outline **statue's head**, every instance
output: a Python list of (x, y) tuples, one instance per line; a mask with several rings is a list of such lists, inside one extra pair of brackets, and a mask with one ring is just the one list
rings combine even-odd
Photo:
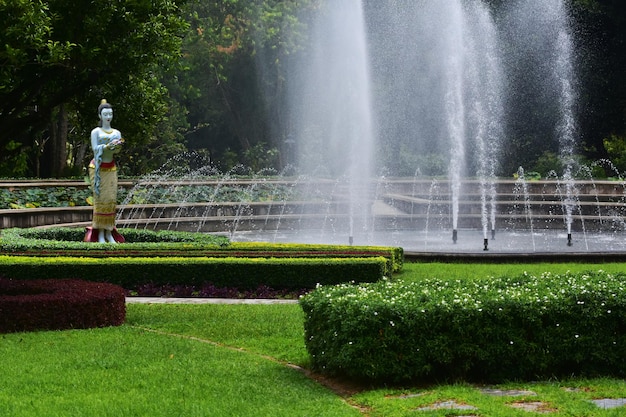
[(105, 119), (106, 119), (110, 122), (112, 120), (113, 114), (113, 109), (111, 105), (105, 100), (107, 99), (103, 99), (102, 98), (101, 103), (98, 107), (98, 116), (101, 121)]

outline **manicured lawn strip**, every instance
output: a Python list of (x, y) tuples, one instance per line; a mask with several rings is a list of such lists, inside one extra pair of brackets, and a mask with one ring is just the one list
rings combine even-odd
[(250, 353), (240, 352), (195, 340), (144, 331), (126, 325), (119, 328), (112, 328), (74, 331), (3, 334), (0, 346), (0, 365), (4, 371), (0, 382), (0, 415), (17, 417), (62, 416), (240, 416), (359, 416), (358, 412), (343, 402), (335, 395), (297, 371), (275, 362)]
[(243, 347), (252, 352), (270, 356), (279, 360), (305, 367), (310, 361), (304, 344), (303, 313), (299, 305), (291, 304), (253, 305), (255, 304), (227, 305), (212, 304), (206, 305), (172, 304), (168, 305), (154, 304), (127, 304), (127, 324), (144, 327), (170, 333), (197, 337), (214, 341), (230, 346)]
[(478, 277), (499, 276), (516, 276), (524, 272), (535, 275), (540, 275), (544, 272), (550, 272), (554, 274), (570, 271), (574, 273), (579, 272), (603, 270), (611, 273), (626, 272), (626, 263), (617, 262), (613, 263), (533, 263), (525, 264), (517, 263), (495, 264), (481, 264), (443, 263), (439, 262), (427, 263), (407, 263), (400, 274), (394, 275), (395, 278), (410, 281), (416, 281), (425, 278), (470, 279)]

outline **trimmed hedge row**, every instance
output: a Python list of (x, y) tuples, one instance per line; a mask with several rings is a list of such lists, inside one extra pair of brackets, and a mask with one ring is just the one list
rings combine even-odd
[(31, 279), (35, 277), (58, 278), (76, 278), (113, 283), (126, 288), (132, 288), (144, 283), (199, 285), (206, 283), (211, 283), (219, 287), (233, 287), (241, 289), (255, 289), (261, 283), (270, 287), (288, 289), (315, 288), (317, 284), (334, 284), (351, 281), (362, 282), (374, 282), (383, 278), (386, 270), (387, 261), (384, 257), (350, 258), (214, 258), (199, 257), (183, 258), (179, 257), (125, 258), (120, 257), (108, 258), (44, 257), (0, 256), (0, 275), (15, 279)]
[(212, 248), (213, 249), (227, 246), (231, 243), (228, 238), (224, 236), (210, 234), (172, 231), (157, 231), (134, 229), (118, 229), (124, 237), (127, 243), (116, 245), (88, 242), (82, 242), (85, 235), (85, 228), (55, 227), (53, 228), (29, 228), (25, 229), (17, 228), (0, 230), (0, 249), (5, 252), (14, 253), (29, 252), (44, 253), (49, 252), (53, 255), (61, 251), (106, 252), (112, 253), (136, 250), (148, 251), (162, 248), (167, 249), (174, 249), (184, 247), (192, 249)]
[(360, 246), (309, 244), (287, 244), (230, 242), (226, 237), (199, 233), (120, 229), (127, 243), (117, 245), (81, 242), (85, 231), (75, 228), (51, 228), (49, 229), (4, 229), (0, 238), (0, 249), (7, 254), (44, 256), (135, 257), (168, 256), (239, 257), (284, 257), (291, 258), (354, 257), (358, 258), (383, 256), (388, 259), (385, 273), (389, 276), (393, 273), (401, 270), (404, 258), (403, 248), (396, 247)]
[(398, 382), (417, 380), (462, 379), (468, 381), (495, 382), (577, 375), (626, 377), (626, 274), (612, 275), (600, 271), (581, 274), (574, 274), (490, 278), (472, 281), (433, 279), (410, 283), (382, 281), (374, 284), (324, 286), (302, 297), (300, 303), (305, 313), (306, 346), (311, 356), (314, 369), (325, 373), (375, 381)]
[(125, 319), (125, 294), (123, 288), (110, 284), (67, 279), (59, 280), (13, 280), (0, 278), (0, 333), (39, 330), (59, 330), (63, 329), (100, 327), (121, 325)]

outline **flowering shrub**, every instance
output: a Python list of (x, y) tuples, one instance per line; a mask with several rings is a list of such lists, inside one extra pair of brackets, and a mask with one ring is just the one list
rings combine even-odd
[(301, 298), (300, 303), (305, 313), (305, 330), (306, 344), (315, 369), (326, 373), (364, 379), (397, 382), (412, 380), (461, 379), (488, 382), (570, 375), (574, 374), (626, 376), (626, 274), (613, 275), (599, 271), (582, 274), (553, 275), (548, 273), (539, 276), (493, 277), (477, 280), (430, 279), (412, 283), (383, 281), (371, 284), (343, 284), (335, 286), (322, 286)]
[(125, 296), (124, 291), (121, 287), (106, 283), (97, 283), (78, 280), (65, 279), (59, 280), (29, 280), (23, 281), (0, 278), (0, 333), (36, 330), (58, 330), (62, 329), (99, 327), (121, 325), (125, 318)]

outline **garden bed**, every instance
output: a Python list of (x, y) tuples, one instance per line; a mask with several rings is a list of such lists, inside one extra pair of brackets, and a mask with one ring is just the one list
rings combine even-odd
[(82, 242), (84, 230), (76, 228), (52, 228), (48, 229), (5, 229), (0, 235), (0, 250), (6, 254), (24, 256), (112, 257), (174, 257), (285, 258), (355, 258), (382, 257), (386, 258), (385, 275), (389, 276), (401, 270), (404, 260), (403, 248), (397, 247), (308, 244), (280, 244), (257, 242), (231, 242), (224, 236), (200, 233), (169, 231), (156, 231), (136, 229), (120, 229), (120, 233), (125, 237), (127, 243), (118, 245)]
[(155, 293), (175, 294), (184, 291), (190, 294), (207, 293), (204, 289), (211, 288), (210, 292), (216, 292), (217, 288), (244, 294), (258, 293), (260, 288), (270, 288), (273, 293), (287, 292), (293, 296), (314, 288), (319, 284), (335, 284), (343, 282), (374, 282), (402, 268), (403, 253), (401, 248), (353, 246), (253, 243), (231, 243), (226, 237), (197, 233), (121, 229), (127, 243), (119, 244), (81, 242), (84, 230), (73, 228), (54, 228), (50, 229), (5, 229), (0, 236), (0, 248), (4, 254), (0, 258), (0, 274), (16, 279), (28, 279), (35, 277), (60, 279), (68, 276), (88, 280), (114, 283), (132, 292), (147, 294), (141, 289), (153, 289)]

